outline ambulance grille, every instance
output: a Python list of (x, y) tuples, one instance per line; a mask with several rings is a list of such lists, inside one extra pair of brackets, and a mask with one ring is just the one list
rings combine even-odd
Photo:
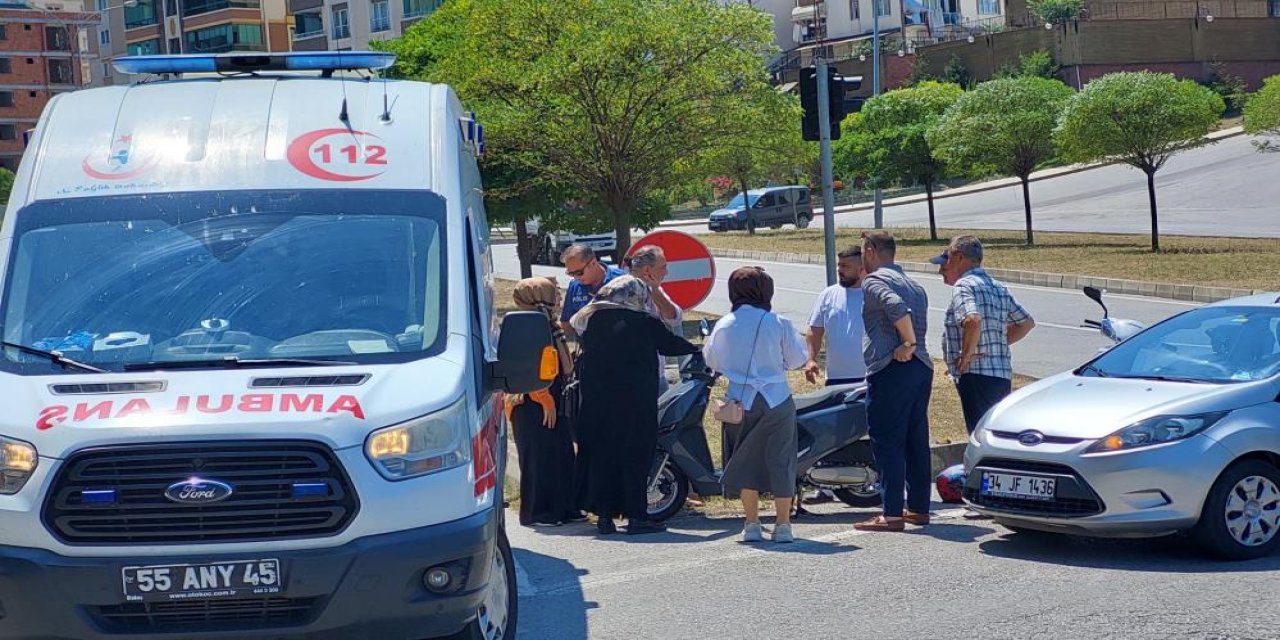
[(272, 377), (254, 378), (249, 385), (252, 388), (320, 387), (355, 386), (362, 385), (370, 378), (370, 374), (347, 374), (345, 375), (314, 376)]
[[(320, 443), (301, 441), (240, 441), (114, 446), (89, 449), (75, 453), (62, 464), (43, 507), (43, 523), (59, 540), (71, 545), (114, 544), (186, 544), (202, 542), (244, 542), (330, 536), (344, 530), (360, 507), (352, 485), (332, 451)], [(193, 478), (217, 481), (231, 486), (231, 495), (221, 501), (192, 504), (174, 501), (166, 495), (171, 487)]]

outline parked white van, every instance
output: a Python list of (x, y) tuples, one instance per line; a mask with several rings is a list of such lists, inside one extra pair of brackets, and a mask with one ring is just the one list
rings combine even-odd
[(0, 532), (0, 639), (226, 638), (415, 640), (429, 637), (512, 638), (516, 629), (515, 566), (503, 532), (504, 393), (545, 389), (556, 367), (547, 322), (537, 313), (508, 314), (499, 337), (492, 297), (491, 260), (476, 154), (481, 130), (447, 86), (375, 79), (369, 71), (391, 65), (389, 53), (325, 53), (138, 57), (116, 61), (143, 82), (60, 94), (49, 102), (21, 163), (0, 236)]

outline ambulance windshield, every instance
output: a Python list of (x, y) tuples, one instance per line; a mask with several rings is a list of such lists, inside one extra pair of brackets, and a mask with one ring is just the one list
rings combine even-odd
[[(67, 358), (112, 372), (147, 363), (244, 361), (392, 363), (427, 357), (443, 348), (445, 284), (444, 201), (431, 193), (338, 191), (200, 193), (82, 198), (34, 203), (18, 213), (0, 315), (4, 342), (62, 354)], [(0, 369), (35, 375), (65, 369), (48, 358), (6, 347)]]

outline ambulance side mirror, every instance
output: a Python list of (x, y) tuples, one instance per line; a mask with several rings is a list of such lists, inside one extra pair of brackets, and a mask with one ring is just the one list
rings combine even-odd
[(533, 392), (548, 388), (558, 373), (559, 364), (558, 355), (553, 345), (551, 331), (545, 315), (532, 311), (509, 312), (503, 319), (498, 344), (498, 361), (491, 366), (491, 384), (494, 389), (516, 394)]

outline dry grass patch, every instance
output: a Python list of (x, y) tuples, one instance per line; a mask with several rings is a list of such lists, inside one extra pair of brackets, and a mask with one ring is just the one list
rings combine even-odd
[[(986, 267), (1071, 274), (1166, 283), (1280, 291), (1280, 239), (1171, 236), (1161, 236), (1162, 252), (1151, 253), (1149, 235), (1135, 235), (1036, 232), (1036, 246), (1025, 246), (1023, 231), (939, 229), (940, 241), (929, 240), (927, 229), (911, 228), (891, 228), (898, 241), (898, 260), (912, 262), (923, 262), (939, 253), (950, 237), (963, 233), (977, 235), (984, 243)], [(761, 231), (753, 237), (743, 232), (701, 235), (703, 242), (714, 248), (801, 253), (823, 253), (822, 230), (791, 230)], [(837, 232), (837, 246), (842, 247), (858, 243), (861, 228), (839, 228)]]

